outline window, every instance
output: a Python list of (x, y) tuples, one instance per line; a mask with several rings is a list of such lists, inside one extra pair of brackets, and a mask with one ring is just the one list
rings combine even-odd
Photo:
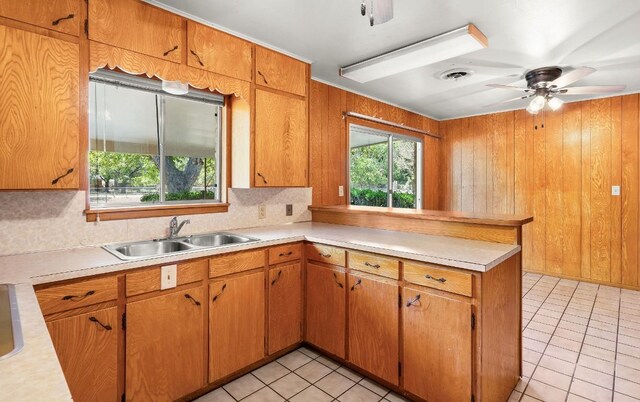
[(89, 156), (90, 204), (92, 209), (213, 202), (221, 202), (220, 180), (221, 176), (221, 121), (223, 97), (215, 94), (202, 91), (191, 91), (185, 95), (175, 96), (162, 91), (160, 81), (101, 70), (90, 77), (90, 137)]
[(422, 141), (417, 138), (397, 134), (350, 123), (350, 157), (349, 166), (350, 188), (350, 204), (357, 205), (404, 208), (421, 208), (422, 180)]

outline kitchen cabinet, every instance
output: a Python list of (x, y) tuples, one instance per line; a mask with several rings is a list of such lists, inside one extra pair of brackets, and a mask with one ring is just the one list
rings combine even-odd
[(348, 350), (348, 361), (361, 368), (390, 383), (398, 385), (399, 367), (399, 288), (396, 281), (381, 278), (365, 274), (349, 274), (348, 286), (349, 291)]
[(303, 187), (307, 185), (308, 158), (308, 146), (307, 107), (306, 101), (293, 97), (264, 90), (256, 89), (255, 122), (255, 173), (254, 182), (256, 187)]
[(218, 30), (191, 21), (187, 21), (188, 43), (188, 51), (187, 64), (192, 67), (198, 68), (247, 81), (251, 81), (252, 77), (252, 56), (253, 44), (247, 41)]
[(0, 26), (0, 80), (3, 86), (0, 96), (0, 190), (43, 189), (77, 189), (79, 185), (79, 49), (77, 44), (5, 26)]
[(269, 332), (268, 353), (272, 354), (302, 341), (302, 307), (303, 303), (302, 292), (302, 271), (300, 261), (289, 265), (272, 267), (269, 271)]
[(403, 371), (404, 389), (430, 402), (447, 401), (471, 401), (472, 377), (472, 303), (415, 288), (403, 287), (402, 324), (403, 358)]
[(209, 296), (209, 383), (220, 379), (262, 359), (265, 355), (265, 273), (261, 271), (232, 277), (216, 279), (210, 283)]
[(256, 84), (262, 86), (286, 92), (303, 97), (307, 96), (307, 84), (308, 78), (307, 73), (308, 65), (305, 63), (280, 53), (265, 48), (260, 46), (256, 46), (256, 54), (255, 67), (256, 71), (255, 80)]
[(118, 392), (118, 344), (120, 333), (119, 321), (116, 307), (104, 309), (53, 320), (47, 322), (48, 330), (74, 401), (79, 402), (95, 402), (104, 401), (112, 402), (120, 399)]
[(205, 357), (205, 294), (203, 285), (191, 288), (181, 289), (171, 293), (128, 303), (126, 309), (126, 401), (146, 401), (175, 400), (204, 386), (206, 374)]
[(337, 357), (345, 359), (346, 313), (346, 275), (342, 269), (330, 268), (307, 261), (306, 270), (306, 333), (305, 340), (317, 347)]
[(80, 14), (80, 5), (78, 0), (61, 0), (53, 1), (31, 0), (24, 0), (18, 1), (0, 1), (0, 16), (34, 25), (43, 28), (76, 36), (79, 36), (79, 28), (81, 19)]
[(90, 0), (89, 5), (89, 39), (95, 41), (177, 63), (181, 63), (184, 46), (183, 40), (184, 32), (184, 20), (179, 16), (137, 0)]

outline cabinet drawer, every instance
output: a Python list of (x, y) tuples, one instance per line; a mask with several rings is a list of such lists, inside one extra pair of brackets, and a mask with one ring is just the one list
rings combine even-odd
[(340, 248), (325, 245), (317, 244), (308, 244), (306, 247), (307, 259), (330, 264), (342, 266), (345, 267), (346, 255), (345, 250)]
[(388, 258), (373, 254), (349, 251), (348, 254), (349, 268), (355, 270), (361, 271), (394, 279), (399, 279), (399, 261), (391, 258)]
[(306, 96), (307, 88), (307, 64), (287, 56), (256, 45), (256, 54), (255, 67), (256, 71), (255, 80), (256, 84), (261, 86), (268, 87), (301, 96)]
[(36, 292), (37, 296), (43, 315), (45, 315), (91, 305), (93, 304), (116, 300), (118, 296), (117, 276), (110, 276), (108, 277), (89, 280), (58, 286), (43, 289)]
[(269, 264), (273, 265), (284, 262), (297, 260), (301, 258), (302, 250), (302, 246), (300, 242), (296, 244), (287, 244), (280, 246), (274, 247), (269, 249)]
[(264, 267), (265, 263), (265, 250), (253, 251), (243, 252), (225, 255), (209, 259), (209, 275), (211, 278), (254, 269)]
[[(126, 296), (128, 297), (136, 295), (160, 290), (161, 280), (161, 267), (155, 267), (126, 275)], [(178, 286), (198, 281), (203, 279), (203, 273), (208, 264), (208, 260), (199, 260), (181, 264), (177, 264), (177, 276), (176, 281)]]
[(442, 268), (432, 265), (409, 263), (404, 263), (404, 280), (415, 284), (472, 297), (472, 275), (465, 273)]

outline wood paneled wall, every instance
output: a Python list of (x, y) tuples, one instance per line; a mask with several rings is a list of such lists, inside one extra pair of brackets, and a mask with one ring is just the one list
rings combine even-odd
[[(310, 88), (309, 102), (310, 168), (310, 185), (313, 189), (313, 206), (345, 205), (348, 201), (348, 178), (347, 161), (348, 128), (342, 113), (353, 112), (434, 133), (438, 131), (438, 121), (362, 96), (312, 80)], [(438, 209), (440, 176), (439, 166), (440, 140), (424, 135), (423, 160), (423, 209)], [(344, 189), (344, 196), (339, 196), (338, 188), (342, 185)], [(399, 128), (389, 128), (390, 131), (403, 131)]]
[[(439, 201), (441, 209), (494, 213), (532, 213), (535, 221), (525, 226), (523, 233), (523, 269), (530, 271), (639, 288), (639, 228), (640, 224), (638, 206), (640, 182), (639, 175), (639, 94), (565, 104), (560, 111), (546, 113), (545, 118), (533, 116), (522, 110), (440, 122), (442, 173), (440, 177), (442, 191)], [(611, 196), (612, 185), (621, 185), (621, 196)]]

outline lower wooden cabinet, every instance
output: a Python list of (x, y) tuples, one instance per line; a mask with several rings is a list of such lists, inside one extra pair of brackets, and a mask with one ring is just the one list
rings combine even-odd
[(299, 262), (290, 265), (274, 267), (269, 270), (269, 312), (268, 316), (269, 336), (268, 353), (272, 354), (297, 343), (302, 340), (302, 306), (303, 302), (302, 293), (302, 274), (301, 265)]
[(340, 358), (345, 358), (346, 310), (346, 275), (343, 271), (318, 265), (308, 262), (306, 268), (306, 341)]
[(472, 393), (472, 332), (471, 321), (472, 307), (470, 302), (455, 299), (405, 287), (403, 291), (402, 323), (403, 345), (403, 371), (404, 389), (430, 402), (449, 401), (470, 401)]
[(116, 307), (115, 307), (46, 322), (54, 346), (74, 401), (79, 402), (107, 401), (112, 402), (120, 399), (117, 383), (118, 361), (118, 340), (120, 332), (119, 321)]
[(265, 276), (264, 271), (212, 281), (210, 284), (209, 297), (209, 382), (213, 382), (239, 370), (262, 359), (265, 355)]
[(347, 360), (357, 366), (397, 386), (399, 377), (399, 289), (397, 281), (360, 275), (350, 274), (348, 283), (349, 293), (349, 312), (348, 335), (349, 354)]
[(162, 401), (175, 400), (200, 388), (205, 385), (205, 358), (204, 327), (205, 323), (204, 308), (204, 288), (200, 286), (126, 304), (126, 401)]

